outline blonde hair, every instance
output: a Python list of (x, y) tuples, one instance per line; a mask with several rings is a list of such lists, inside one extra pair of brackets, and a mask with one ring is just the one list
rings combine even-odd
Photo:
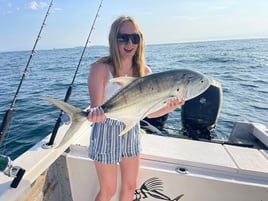
[(136, 31), (140, 36), (140, 41), (132, 62), (133, 62), (134, 74), (135, 76), (140, 77), (144, 76), (145, 74), (146, 63), (145, 62), (145, 44), (143, 36), (140, 28), (136, 20), (133, 18), (129, 16), (121, 16), (118, 18), (112, 23), (109, 35), (109, 56), (101, 58), (101, 59), (96, 62), (101, 62), (105, 63), (110, 64), (114, 67), (114, 73), (116, 77), (119, 76), (119, 71), (121, 68), (120, 58), (118, 44), (117, 36), (119, 32), (121, 26), (124, 22), (129, 21), (133, 24), (136, 30)]

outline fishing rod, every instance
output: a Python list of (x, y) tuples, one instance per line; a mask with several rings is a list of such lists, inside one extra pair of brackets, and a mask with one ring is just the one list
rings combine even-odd
[(0, 130), (0, 145), (1, 145), (6, 134), (8, 130), (10, 124), (14, 109), (15, 103), (17, 99), (23, 81), (25, 77), (28, 73), (29, 72), (28, 68), (33, 56), (34, 56), (36, 52), (35, 49), (38, 42), (41, 38), (41, 33), (45, 25), (46, 20), (50, 10), (53, 4), (53, 0), (51, 0), (50, 4), (47, 11), (44, 19), (38, 34), (32, 50), (25, 68), (22, 76), (18, 87), (12, 102), (9, 109), (7, 110), (3, 119), (2, 124)]
[[(7, 133), (11, 120), (13, 113), (15, 104), (23, 81), (28, 72), (29, 65), (32, 59), (32, 58), (36, 52), (35, 51), (36, 46), (41, 37), (41, 33), (45, 24), (48, 15), (51, 8), (53, 4), (53, 0), (51, 0), (51, 1), (42, 24), (35, 42), (32, 50), (25, 68), (18, 87), (12, 102), (9, 109), (7, 110), (3, 119), (3, 120), (0, 131), (0, 146), (2, 143), (4, 138), (6, 133)], [(9, 156), (1, 155), (0, 156), (0, 172), (2, 172), (9, 177), (14, 177), (14, 178), (10, 185), (11, 188), (16, 188), (19, 184), (25, 173), (25, 169), (22, 168), (18, 166), (13, 166), (13, 162), (10, 158)]]
[[(71, 95), (74, 82), (79, 68), (84, 55), (86, 49), (89, 42), (90, 37), (94, 28), (96, 21), (96, 20), (99, 15), (100, 7), (101, 9), (103, 0), (101, 0), (92, 25), (89, 32), (87, 39), (85, 44), (80, 58), (73, 77), (72, 82), (71, 82), (65, 95), (64, 102), (68, 102)], [(60, 126), (61, 120), (61, 118), (64, 113), (62, 110), (61, 111), (56, 121), (56, 123), (53, 129), (49, 142), (44, 145), (43, 144), (43, 148), (49, 148), (53, 146), (57, 132)]]

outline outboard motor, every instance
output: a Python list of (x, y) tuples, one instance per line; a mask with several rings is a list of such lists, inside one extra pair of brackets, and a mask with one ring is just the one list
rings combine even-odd
[(195, 140), (202, 139), (210, 140), (213, 139), (213, 130), (216, 126), (220, 111), (221, 107), (222, 97), (222, 90), (221, 85), (218, 81), (213, 80), (209, 88), (205, 92), (198, 96), (192, 99), (185, 102), (181, 109), (181, 118), (183, 134)]

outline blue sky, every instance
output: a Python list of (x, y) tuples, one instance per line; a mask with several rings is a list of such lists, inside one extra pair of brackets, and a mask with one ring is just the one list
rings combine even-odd
[[(107, 39), (110, 26), (113, 20), (117, 17), (124, 14), (133, 16), (137, 19), (143, 31), (147, 44), (172, 43), (195, 41), (220, 40), (252, 38), (268, 38), (268, 0), (130, 0), (104, 0), (95, 28), (91, 36), (91, 43), (88, 45), (107, 45)], [(41, 35), (41, 39), (38, 43), (36, 49), (64, 48), (82, 46), (84, 45), (100, 2), (100, 0), (55, 0), (50, 13), (47, 19), (46, 25)], [(0, 0), (0, 51), (31, 50), (33, 46), (51, 0), (34, 1), (26, 0)]]

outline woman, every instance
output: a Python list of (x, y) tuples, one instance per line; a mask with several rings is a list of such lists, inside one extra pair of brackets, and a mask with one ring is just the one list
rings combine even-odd
[[(115, 83), (110, 83), (109, 80), (115, 77), (125, 76), (138, 77), (149, 75), (152, 71), (145, 63), (144, 47), (145, 45), (142, 33), (137, 22), (132, 17), (126, 16), (122, 16), (115, 20), (112, 25), (109, 36), (109, 56), (102, 58), (91, 65), (88, 81), (88, 85), (91, 107), (88, 120), (94, 123), (91, 136), (89, 150), (89, 157), (95, 161), (95, 165), (100, 185), (100, 190), (96, 197), (95, 201), (109, 201), (116, 192), (117, 182), (117, 163), (119, 163), (121, 174), (121, 182), (120, 201), (132, 201), (136, 185), (140, 163), (140, 151), (141, 153), (140, 140), (139, 125), (137, 125), (126, 134), (122, 136), (119, 136), (120, 131), (124, 129), (124, 124), (118, 121), (106, 118), (102, 109), (98, 107), (113, 94), (123, 86)], [(170, 112), (185, 102), (177, 99), (171, 99), (165, 107), (149, 115), (150, 118), (160, 116)]]

